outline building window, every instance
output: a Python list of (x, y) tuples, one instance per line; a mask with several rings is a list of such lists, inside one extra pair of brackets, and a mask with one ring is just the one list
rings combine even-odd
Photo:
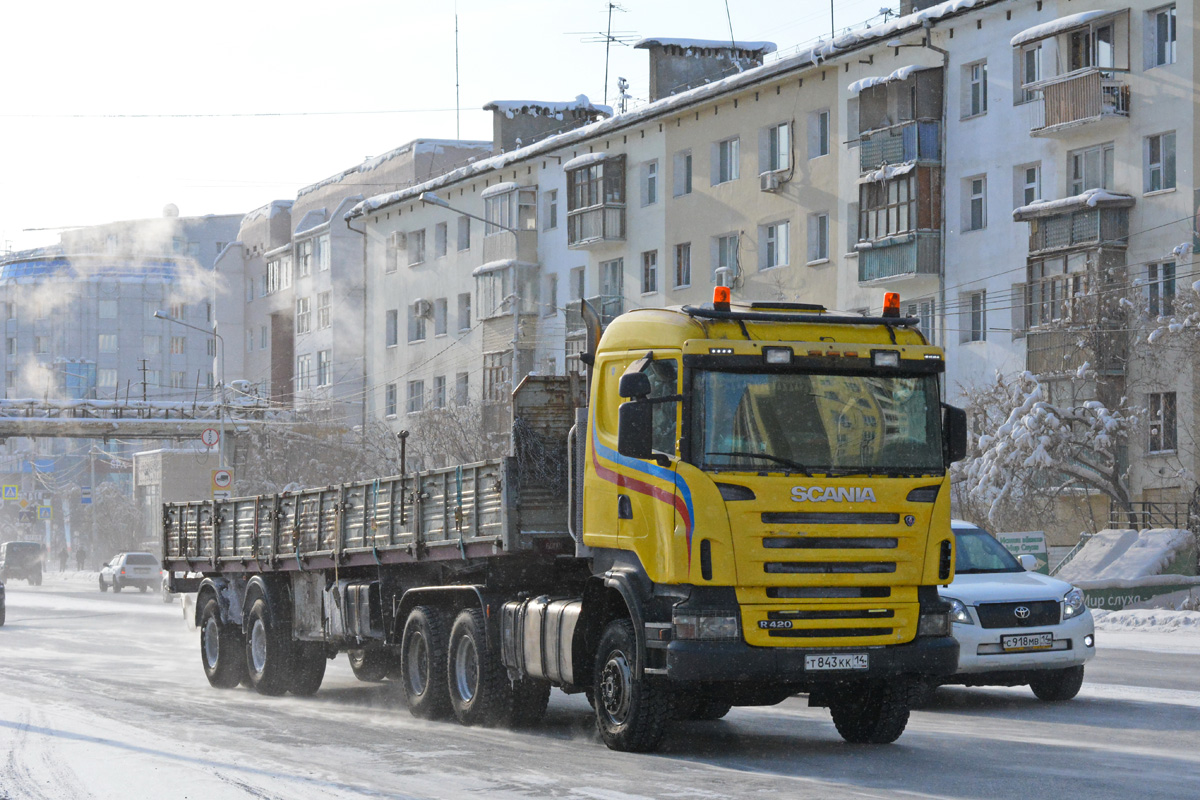
[(657, 269), (657, 250), (651, 251), (646, 251), (642, 253), (642, 271), (641, 290), (642, 294), (648, 294), (658, 292)]
[(1147, 28), (1148, 40), (1146, 50), (1147, 57), (1145, 65), (1147, 69), (1172, 64), (1176, 62), (1176, 4), (1149, 12)]
[(729, 234), (721, 236), (714, 237), (712, 248), (713, 280), (716, 285), (732, 286), (732, 279), (739, 274), (739, 238), (737, 234)]
[(264, 325), (260, 329), (260, 349), (267, 349), (269, 342), (269, 334), (268, 327)]
[(658, 183), (658, 160), (653, 160), (643, 164), (641, 170), (641, 186), (642, 194), (641, 203), (643, 207), (657, 203)]
[(483, 400), (487, 403), (497, 403), (507, 401), (511, 395), (511, 373), (512, 351), (485, 353), (483, 367)]
[(712, 178), (712, 184), (716, 185), (739, 179), (740, 168), (740, 138), (734, 137), (716, 143), (713, 147), (714, 152)]
[(457, 405), (464, 406), (468, 404), (469, 400), (469, 373), (465, 372), (460, 372), (456, 374), (455, 395), (455, 401)]
[(385, 385), (385, 395), (384, 408), (385, 416), (391, 417), (395, 417), (397, 413), (397, 395), (396, 384), (390, 383)]
[(625, 233), (625, 156), (616, 156), (567, 171), (567, 205), (568, 246), (599, 240), (623, 240)]
[(460, 332), (467, 332), (471, 327), (471, 293), (463, 293), (458, 295), (458, 328)]
[(967, 199), (965, 211), (964, 229), (968, 231), (981, 230), (986, 227), (986, 176), (980, 176), (965, 180)]
[(324, 291), (317, 294), (317, 329), (323, 329), (331, 327), (331, 291)]
[(439, 298), (434, 301), (434, 336), (443, 336), (447, 334), (448, 320), (448, 303), (446, 298)]
[(615, 259), (600, 263), (601, 295), (606, 298), (623, 296), (623, 259)]
[(118, 314), (118, 302), (115, 300), (98, 300), (98, 315), (100, 319), (116, 319)]
[(398, 309), (390, 309), (386, 311), (385, 320), (385, 346), (394, 346), (398, 344)]
[(245, 351), (248, 353), (253, 352), (254, 346), (254, 335), (252, 329), (247, 329), (245, 332)]
[(186, 308), (184, 304), (180, 303), (172, 303), (169, 307), (169, 315), (174, 318), (182, 320), (185, 319), (185, 314)]
[(964, 66), (964, 86), (966, 93), (963, 117), (966, 118), (985, 114), (987, 110), (987, 65), (985, 61)]
[(12, 337), (7, 337), (7, 354), (10, 356), (16, 355), (17, 351), (16, 338)]
[(1158, 263), (1147, 264), (1147, 287), (1148, 313), (1153, 317), (1173, 315), (1176, 290), (1176, 264), (1172, 261)]
[(1089, 259), (1087, 253), (1074, 253), (1067, 256), (1055, 256), (1031, 261), (1028, 266), (1026, 291), (1027, 297), (1026, 311), (1028, 315), (1027, 324), (1030, 328), (1051, 323), (1071, 317), (1077, 304), (1089, 291)]
[(423, 380), (408, 381), (407, 389), (406, 413), (411, 414), (418, 413), (424, 410), (425, 392)]
[(558, 190), (549, 190), (543, 193), (543, 199), (544, 209), (543, 213), (544, 225), (544, 230), (552, 230), (558, 227)]
[[(791, 146), (790, 125), (786, 123), (781, 123), (767, 128), (766, 135), (766, 161), (764, 165), (767, 171), (787, 170), (790, 166)], [(827, 122), (827, 112), (818, 112), (818, 116), (822, 113), (826, 113), (826, 124)]]
[(485, 190), (484, 197), (485, 237), (512, 230), (536, 230), (535, 206), (536, 200), (536, 189), (524, 187), (488, 194), (489, 190)]
[(425, 262), (425, 229), (420, 230), (411, 232), (407, 235), (408, 253), (408, 265), (413, 266)]
[(270, 294), (278, 291), (281, 285), (281, 277), (282, 259), (278, 259), (267, 260), (266, 271), (266, 294)]
[(1017, 103), (1033, 102), (1038, 96), (1039, 90), (1029, 86), (1040, 81), (1042, 77), (1041, 59), (1042, 51), (1041, 43), (1024, 48), (1020, 51), (1019, 58), (1018, 92)]
[(173, 355), (183, 355), (186, 350), (186, 336), (170, 336), (170, 353)]
[(331, 385), (332, 381), (331, 366), (331, 351), (329, 349), (318, 351), (317, 356), (317, 386), (322, 387)]
[[(45, 354), (49, 353), (49, 337), (41, 336), (34, 336), (34, 349), (36, 354)], [(105, 350), (105, 335), (103, 333), (100, 337), (100, 352), (116, 352), (115, 339), (115, 335), (109, 335), (113, 337), (113, 343), (110, 349)]]
[(905, 307), (905, 316), (919, 318), (921, 327), (931, 345), (936, 342), (936, 317), (934, 313), (935, 303), (933, 299), (910, 301)]
[(426, 320), (423, 314), (422, 301), (419, 300), (408, 306), (408, 339), (409, 343), (423, 341), (426, 337)]
[(558, 309), (557, 305), (558, 293), (558, 273), (551, 273), (546, 275), (545, 284), (545, 291), (544, 295), (545, 301), (542, 305), (542, 316), (549, 317), (557, 315)]
[[(142, 348), (144, 356), (155, 356), (161, 354), (161, 337), (154, 335), (145, 335), (143, 338), (143, 344)], [(116, 335), (112, 334), (113, 349), (108, 351), (101, 352), (116, 352)]]
[(433, 379), (432, 394), (432, 407), (436, 409), (444, 408), (446, 404), (446, 380), (445, 376), (435, 376)]
[(827, 109), (810, 113), (809, 120), (808, 155), (810, 159), (826, 155), (830, 153), (830, 114)]
[(1152, 452), (1173, 451), (1177, 449), (1176, 424), (1176, 392), (1167, 393), (1153, 393), (1149, 395), (1149, 416), (1150, 424), (1148, 449)]
[(791, 240), (790, 231), (790, 224), (782, 222), (762, 226), (762, 244), (759, 249), (762, 254), (762, 269), (769, 270), (776, 266), (785, 266), (787, 262), (788, 244)]
[(570, 276), (570, 282), (571, 300), (583, 299), (586, 295), (586, 271), (584, 267), (576, 267), (571, 269)]
[(206, 339), (206, 354), (210, 357), (215, 357), (217, 354), (217, 341), (215, 337)]
[(307, 297), (297, 298), (296, 305), (296, 333), (301, 334), (308, 333), (311, 329), (311, 298)]
[[(98, 334), (98, 349), (99, 353), (117, 353), (117, 334)], [(36, 352), (42, 353), (46, 352), (43, 343), (48, 337), (36, 337), (35, 341), (39, 343)], [(145, 352), (145, 347), (143, 347), (143, 355), (152, 355), (157, 354)], [(143, 337), (145, 339), (153, 338), (157, 343), (158, 337)]]
[(299, 277), (306, 277), (310, 275), (312, 270), (313, 252), (313, 239), (308, 239), (297, 243), (296, 250), (296, 262)]
[(316, 259), (319, 271), (326, 271), (330, 269), (331, 265), (331, 239), (329, 234), (324, 234), (316, 237)]
[(186, 383), (187, 375), (186, 371), (171, 371), (171, 388), (181, 389), (186, 387)]
[(829, 213), (817, 213), (808, 215), (808, 263), (817, 263), (829, 260)]
[(297, 391), (304, 391), (311, 389), (311, 375), (312, 365), (311, 354), (305, 354), (297, 357), (296, 362), (296, 366), (295, 387)]
[(1176, 133), (1170, 132), (1145, 138), (1144, 157), (1144, 191), (1150, 192), (1176, 188), (1176, 155), (1175, 151)]
[(1090, 189), (1112, 189), (1114, 184), (1114, 144), (1111, 142), (1072, 152), (1068, 155), (1070, 170), (1070, 195), (1077, 196)]
[(435, 225), (434, 259), (444, 257), (447, 253), (448, 223), (442, 222)]
[(117, 387), (118, 373), (116, 369), (106, 368), (97, 369), (97, 382), (98, 388), (113, 390)]
[(471, 218), (466, 216), (459, 216), (457, 223), (457, 250), (461, 252), (471, 249)]
[(966, 342), (979, 342), (986, 341), (986, 291), (970, 293), (967, 297), (967, 304), (969, 308), (969, 329), (964, 332)]
[(675, 246), (674, 257), (674, 288), (683, 288), (691, 285), (691, 248), (690, 243), (684, 243)]
[(678, 197), (692, 193), (692, 150), (684, 150), (673, 154), (673, 196)]
[(1042, 198), (1041, 187), (1041, 173), (1040, 164), (1032, 164), (1017, 167), (1014, 174), (1015, 191), (1015, 207), (1029, 205)]

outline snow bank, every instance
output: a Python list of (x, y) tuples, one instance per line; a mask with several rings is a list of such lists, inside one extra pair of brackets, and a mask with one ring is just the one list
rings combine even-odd
[(1189, 531), (1177, 529), (1154, 529), (1142, 531), (1109, 529), (1101, 531), (1091, 537), (1070, 562), (1063, 566), (1056, 577), (1073, 582), (1087, 582), (1136, 581), (1161, 574), (1168, 566), (1188, 552), (1194, 555), (1195, 539)]
[(1188, 633), (1200, 636), (1200, 611), (1154, 610), (1092, 611), (1096, 629), (1102, 631), (1138, 631), (1175, 632)]

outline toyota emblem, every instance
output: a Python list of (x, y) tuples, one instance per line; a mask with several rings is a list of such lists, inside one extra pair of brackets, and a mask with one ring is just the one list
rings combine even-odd
[(1014, 609), (1014, 615), (1019, 619), (1028, 619), (1031, 613), (1029, 608), (1025, 606), (1019, 606)]

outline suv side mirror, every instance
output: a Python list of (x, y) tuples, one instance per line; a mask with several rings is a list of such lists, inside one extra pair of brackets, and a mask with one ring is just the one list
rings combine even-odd
[(963, 409), (943, 404), (943, 429), (946, 445), (946, 463), (950, 464), (961, 460), (967, 455), (967, 420), (966, 413)]
[[(652, 459), (653, 427), (652, 423), (653, 403), (630, 401), (621, 404), (619, 408), (618, 429), (618, 451), (621, 455), (641, 459)], [(646, 377), (640, 374), (622, 376), (622, 390), (627, 377)]]
[(1034, 571), (1037, 567), (1037, 560), (1035, 556), (1031, 554), (1022, 554), (1017, 557), (1018, 561), (1026, 571)]

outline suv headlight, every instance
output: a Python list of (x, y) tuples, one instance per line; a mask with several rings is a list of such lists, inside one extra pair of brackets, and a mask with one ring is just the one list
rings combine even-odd
[(738, 615), (716, 615), (682, 614), (676, 613), (673, 617), (674, 639), (691, 640), (736, 639), (740, 638)]
[(957, 599), (948, 597), (941, 598), (950, 604), (950, 610), (949, 615), (950, 619), (953, 623), (964, 624), (975, 624), (971, 616), (964, 603)]
[(1083, 592), (1079, 588), (1073, 587), (1065, 596), (1063, 600), (1063, 619), (1066, 620), (1077, 616), (1083, 613), (1086, 609), (1086, 602)]

